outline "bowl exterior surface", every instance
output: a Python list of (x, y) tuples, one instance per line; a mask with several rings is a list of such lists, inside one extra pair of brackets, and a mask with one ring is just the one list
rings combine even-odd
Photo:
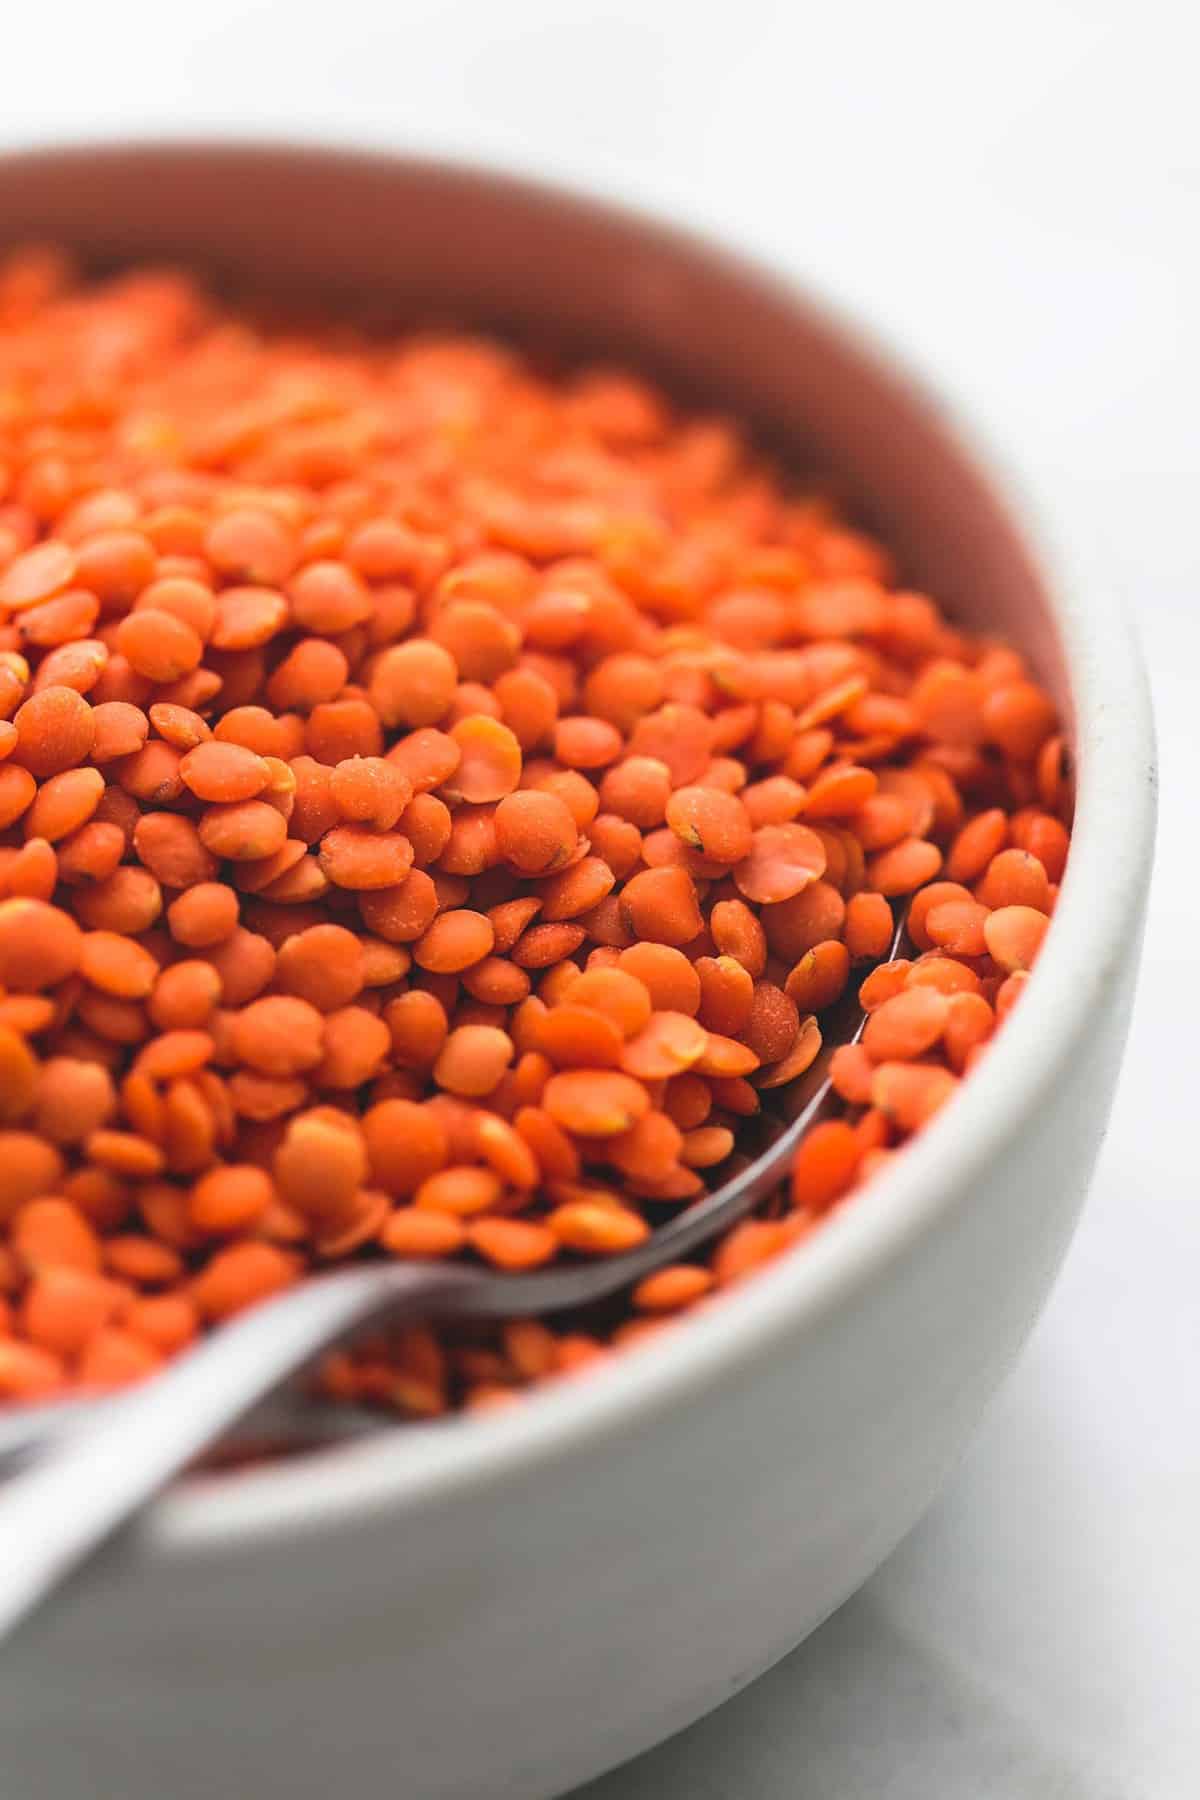
[(71, 1590), (9, 1654), (0, 1694), (0, 1787), (23, 1800), (118, 1794), (125, 1800), (197, 1800), (287, 1792), (295, 1800), (326, 1800), (355, 1778), (385, 1774), (408, 1800), (526, 1800), (558, 1793), (683, 1728), (793, 1647), (863, 1581), (925, 1509), (1039, 1308), (1074, 1220), (1100, 1136), (1123, 1029), (1124, 994), (1114, 993), (1112, 1011), (1097, 1021), (1090, 1051), (943, 1227), (814, 1329), (801, 1320), (764, 1353), (658, 1417), (613, 1432), (555, 1467), (518, 1470), (486, 1491), (229, 1553), (132, 1567), (118, 1555)]

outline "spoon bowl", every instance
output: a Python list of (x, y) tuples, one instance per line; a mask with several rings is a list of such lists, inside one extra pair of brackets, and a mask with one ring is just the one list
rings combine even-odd
[[(828, 1037), (805, 1076), (764, 1096), (765, 1102), (710, 1192), (655, 1230), (641, 1246), (599, 1262), (525, 1274), (498, 1274), (454, 1263), (364, 1263), (318, 1277), (251, 1310), (132, 1393), (97, 1407), (70, 1408), (69, 1418), (55, 1426), (52, 1407), (11, 1422), (0, 1456), (31, 1453), (40, 1423), (51, 1446), (30, 1472), (13, 1477), (0, 1493), (0, 1539), (6, 1554), (0, 1573), (0, 1636), (20, 1623), (74, 1567), (162, 1486), (218, 1441), (220, 1435), (346, 1335), (372, 1324), (398, 1324), (423, 1318), (537, 1316), (584, 1307), (630, 1287), (655, 1270), (709, 1242), (777, 1192), (801, 1137), (835, 1098), (828, 1070), (834, 1048), (858, 1040), (867, 1022), (852, 992), (825, 1014)], [(905, 927), (900, 920), (887, 956), (898, 956)]]

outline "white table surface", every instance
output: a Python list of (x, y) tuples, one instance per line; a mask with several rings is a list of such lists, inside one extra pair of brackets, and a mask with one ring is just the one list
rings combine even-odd
[(1197, 1109), (1186, 1055), (1197, 1001), (1195, 798), (1200, 765), (1200, 536), (1196, 524), (1200, 382), (1200, 135), (1193, 98), (1200, 33), (1187, 0), (1011, 0), (1003, 9), (947, 0), (827, 5), (679, 0), (208, 0), (194, 8), (147, 0), (42, 0), (9, 10), (0, 61), (0, 145), (119, 131), (214, 129), (371, 139), (485, 157), (601, 187), (710, 224), (793, 269), (879, 326), (987, 425), (1066, 533), (1099, 538), (1141, 622), (1159, 713), (1164, 779), (1161, 845), (1140, 997), (1117, 1108), (1083, 1225), (1044, 1319), (943, 1500), (860, 1595), (773, 1673), (680, 1738), (586, 1790), (588, 1800), (1185, 1800), (1200, 1793), (1200, 1282), (1200, 1190), (1191, 1156)]

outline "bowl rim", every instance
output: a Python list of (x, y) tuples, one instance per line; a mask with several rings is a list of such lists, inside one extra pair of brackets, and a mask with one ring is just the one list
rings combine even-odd
[(386, 1431), (300, 1461), (187, 1481), (158, 1498), (126, 1540), (125, 1555), (154, 1561), (252, 1550), (264, 1540), (335, 1529), (376, 1514), (436, 1506), (580, 1451), (673, 1409), (721, 1376), (749, 1364), (782, 1335), (812, 1330), (950, 1214), (1003, 1142), (1042, 1101), (1087, 1032), (1092, 1008), (1137, 944), (1153, 855), (1157, 777), (1149, 691), (1137, 642), (1107, 570), (1064, 546), (987, 435), (853, 313), (831, 306), (790, 274), (739, 248), (738, 240), (615, 201), (601, 188), (546, 181), (495, 163), (329, 140), (304, 142), (270, 134), (100, 136), (5, 147), (0, 165), (42, 164), (95, 155), (196, 156), (220, 160), (256, 155), (455, 177), (530, 201), (549, 200), (702, 257), (764, 295), (802, 310), (930, 422), (997, 505), (1039, 577), (1062, 652), (1074, 711), (1079, 778), (1072, 850), (1055, 916), (1031, 986), (994, 1047), (946, 1110), (847, 1206), (837, 1210), (809, 1240), (645, 1346), (632, 1347), (579, 1380), (550, 1385), (505, 1412)]

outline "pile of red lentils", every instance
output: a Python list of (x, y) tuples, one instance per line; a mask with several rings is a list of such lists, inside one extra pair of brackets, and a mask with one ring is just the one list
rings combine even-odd
[[(600, 1316), (394, 1333), (329, 1359), (327, 1391), (417, 1416), (506, 1401), (529, 1383), (592, 1363), (796, 1243), (952, 1095), (1020, 994), (1054, 906), (1069, 841), (1070, 767), (1053, 708), (1014, 649), (958, 631), (822, 493), (793, 490), (728, 419), (690, 415), (626, 370), (553, 368), (474, 334), (363, 331), (219, 303), (187, 274), (151, 268), (84, 283), (62, 255), (37, 249), (0, 263), (0, 1398), (17, 1401), (132, 1382), (242, 1308), (347, 1258), (462, 1258), (509, 1271), (626, 1251), (705, 1190), (768, 1091), (800, 1077), (819, 1052), (824, 1010), (857, 987), (869, 1024), (831, 1065), (840, 1111), (806, 1137), (788, 1191), (698, 1259), (661, 1270)], [(911, 955), (886, 962), (899, 908), (907, 909)]]

